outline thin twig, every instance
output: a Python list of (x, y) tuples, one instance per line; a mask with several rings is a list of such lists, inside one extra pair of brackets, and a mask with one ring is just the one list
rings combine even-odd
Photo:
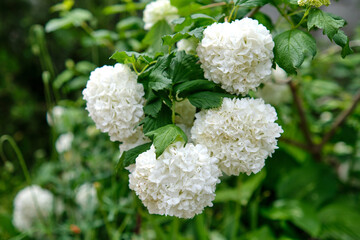
[(259, 6), (257, 7), (256, 7), (249, 12), (245, 17), (251, 18), (259, 11), (261, 7)]
[(324, 136), (320, 144), (319, 143), (319, 148), (322, 149), (322, 148), (331, 138), (335, 133), (338, 128), (344, 123), (347, 118), (355, 109), (357, 105), (360, 101), (360, 92), (359, 90), (355, 96), (354, 97), (351, 106), (347, 109), (342, 112), (335, 120), (332, 125), (330, 129)]
[(305, 138), (308, 143), (307, 145), (311, 147), (313, 147), (313, 143), (312, 139), (308, 125), (306, 118), (304, 107), (302, 102), (298, 94), (298, 90), (297, 87), (293, 81), (290, 81), (289, 84), (293, 97), (295, 104), (299, 114), (300, 120), (300, 127), (303, 133)]
[(311, 151), (310, 147), (300, 142), (298, 142), (294, 140), (288, 138), (282, 137), (278, 139), (280, 140), (278, 141), (282, 141), (283, 142), (294, 146), (305, 150), (307, 151)]
[(221, 2), (217, 3), (212, 3), (214, 4), (205, 5), (199, 8), (202, 10), (202, 9), (206, 9), (215, 7), (222, 6), (226, 5), (226, 2)]

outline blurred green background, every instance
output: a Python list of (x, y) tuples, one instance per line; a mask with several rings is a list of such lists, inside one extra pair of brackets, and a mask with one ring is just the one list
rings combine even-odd
[[(117, 143), (110, 142), (108, 136), (99, 132), (87, 114), (81, 92), (85, 86), (91, 71), (106, 64), (113, 65), (114, 61), (108, 59), (115, 50), (144, 51), (148, 44), (141, 40), (146, 36), (140, 14), (148, 1), (82, 0), (73, 1), (0, 0), (0, 135), (8, 134), (14, 139), (24, 158), (34, 183), (48, 189), (65, 202), (65, 211), (61, 216), (53, 217), (47, 229), (38, 230), (46, 233), (42, 239), (301, 239), (336, 239), (353, 240), (360, 239), (360, 108), (358, 107), (325, 146), (321, 160), (312, 154), (285, 141), (279, 141), (279, 146), (272, 158), (266, 159), (266, 167), (257, 175), (233, 177), (222, 177), (222, 183), (218, 186), (213, 208), (205, 208), (204, 213), (190, 220), (183, 220), (170, 217), (149, 215), (136, 196), (128, 187), (128, 171), (122, 170), (117, 174), (114, 169), (119, 158), (119, 147)], [(304, 102), (308, 122), (315, 141), (319, 141), (339, 114), (351, 105), (352, 98), (360, 88), (360, 28), (355, 26), (349, 31), (355, 53), (342, 60), (339, 48), (319, 44), (320, 51), (313, 61), (307, 60), (295, 80), (299, 82), (299, 94)], [(19, 233), (12, 224), (13, 199), (18, 191), (27, 185), (17, 156), (9, 143), (5, 141), (3, 148), (7, 161), (0, 161), (0, 239), (33, 239), (37, 237)], [(304, 142), (304, 138), (298, 126), (299, 118), (287, 84), (283, 94), (289, 95), (281, 100), (265, 99), (269, 102), (273, 101), (279, 116), (278, 122), (284, 129), (283, 138)], [(82, 212), (74, 201), (75, 189), (85, 182), (96, 183), (99, 197), (99, 207), (94, 211)], [(70, 147), (62, 149), (58, 140), (65, 134), (71, 138)], [(79, 226), (81, 233), (74, 231), (73, 225)], [(212, 3), (205, 0), (201, 4)]]

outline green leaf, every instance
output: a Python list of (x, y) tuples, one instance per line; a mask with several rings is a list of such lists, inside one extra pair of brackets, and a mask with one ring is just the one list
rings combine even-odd
[(333, 38), (334, 42), (342, 48), (341, 54), (342, 58), (344, 58), (348, 55), (353, 53), (353, 50), (350, 48), (349, 43), (349, 39), (342, 30), (339, 30), (337, 34), (335, 34)]
[(195, 1), (193, 0), (170, 0), (171, 5), (177, 8), (180, 8), (185, 6)]
[(318, 28), (323, 29), (323, 34), (326, 34), (330, 40), (332, 40), (335, 34), (338, 32), (339, 28), (343, 27), (345, 24), (345, 20), (341, 19), (336, 19), (331, 15), (319, 9), (313, 8), (310, 12), (307, 23), (308, 28), (309, 32), (313, 27), (317, 27)]
[(118, 51), (114, 53), (110, 58), (115, 60), (119, 63), (125, 64), (130, 63), (137, 63), (141, 61), (148, 63), (154, 60), (155, 58), (156, 57), (149, 55), (151, 54), (143, 53), (139, 53), (131, 51)]
[(167, 48), (162, 46), (162, 38), (165, 34), (166, 35), (173, 33), (171, 28), (165, 20), (164, 20), (157, 22), (150, 30), (146, 35), (143, 41), (144, 44), (149, 46), (149, 51), (152, 52), (159, 52), (167, 50)]
[(175, 57), (171, 60), (169, 72), (170, 77), (172, 80), (173, 84), (184, 82), (195, 78), (202, 78), (203, 76), (203, 72), (198, 63), (197, 65), (198, 58), (193, 55), (189, 55), (184, 52), (186, 51), (177, 51)]
[[(150, 148), (152, 144), (150, 141), (150, 143), (146, 143), (131, 149), (123, 152), (118, 163), (116, 167), (116, 171), (120, 171), (120, 167), (126, 167), (130, 165), (135, 163), (136, 158), (142, 153), (150, 149)], [(120, 146), (121, 148), (121, 145)]]
[(270, 0), (235, 0), (234, 3), (236, 6), (247, 7), (253, 7), (262, 6), (270, 2), (268, 1)]
[(152, 116), (152, 117), (156, 118), (161, 109), (162, 105), (162, 100), (160, 99), (158, 99), (156, 100), (146, 104), (143, 109), (144, 109), (145, 114), (148, 115)]
[(187, 142), (187, 137), (183, 130), (177, 126), (173, 124), (170, 124), (152, 131), (145, 134), (147, 136), (151, 138), (155, 147), (156, 157), (159, 157), (165, 150), (168, 146), (176, 141), (182, 141)]
[(172, 84), (172, 80), (166, 70), (168, 69), (173, 55), (171, 54), (172, 55), (167, 55), (159, 58), (149, 76), (149, 87), (154, 90), (156, 91), (166, 89), (170, 89), (170, 88)]
[(55, 31), (59, 29), (67, 28), (72, 26), (79, 27), (83, 22), (91, 20), (94, 16), (87, 10), (77, 8), (79, 9), (74, 9), (64, 15), (64, 17), (56, 19), (53, 19), (48, 22), (45, 27), (46, 32), (50, 32)]
[(210, 91), (219, 86), (212, 81), (204, 80), (199, 79), (201, 80), (196, 80), (188, 81), (175, 85), (174, 90), (177, 95), (182, 98), (186, 97), (186, 96), (196, 92), (203, 91)]
[(263, 211), (263, 215), (268, 218), (274, 220), (286, 220), (290, 221), (295, 225), (306, 232), (313, 237), (317, 237), (321, 230), (321, 224), (316, 214), (315, 210), (312, 206), (296, 200), (276, 200), (271, 208)]
[(205, 91), (203, 92), (199, 92), (188, 96), (188, 99), (192, 105), (198, 108), (205, 109), (220, 107), (222, 103), (223, 98), (225, 97), (232, 98), (236, 96), (234, 96), (229, 94), (213, 92)]
[(271, 19), (269, 16), (261, 12), (257, 12), (254, 16), (255, 19), (259, 21), (259, 23), (265, 26), (268, 30), (272, 31), (274, 27)]
[(278, 35), (274, 38), (275, 45), (274, 49), (275, 59), (276, 63), (287, 72), (291, 74), (296, 74), (296, 68), (300, 67), (304, 60), (306, 55), (315, 56), (317, 51), (316, 42), (314, 38), (311, 35), (296, 29), (292, 29), (294, 30), (289, 30)]
[(170, 108), (165, 105), (162, 105), (161, 109), (158, 113), (158, 114), (156, 118), (150, 116), (146, 116), (142, 122), (141, 121), (140, 125), (143, 125), (143, 131), (146, 135), (146, 133), (154, 130), (164, 126), (172, 123), (172, 112)]
[(246, 180), (236, 188), (227, 188), (222, 190), (218, 190), (216, 194), (215, 202), (224, 202), (233, 201), (237, 202), (242, 205), (245, 206), (248, 204), (251, 197), (254, 193), (256, 189), (258, 189), (261, 184), (265, 178), (267, 172), (263, 170), (257, 174), (251, 176), (246, 178)]
[(174, 44), (182, 39), (185, 39), (190, 37), (194, 37), (200, 40), (202, 39), (203, 35), (204, 27), (198, 27), (200, 28), (196, 28), (189, 32), (178, 32), (175, 34), (170, 35), (166, 35), (162, 37), (163, 43), (164, 45), (173, 46)]

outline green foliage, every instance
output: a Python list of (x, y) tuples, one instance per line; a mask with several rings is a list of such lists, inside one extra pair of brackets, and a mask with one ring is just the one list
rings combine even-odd
[(317, 49), (315, 39), (309, 34), (299, 30), (293, 29), (294, 30), (289, 30), (278, 35), (274, 38), (275, 46), (274, 50), (275, 60), (276, 63), (287, 72), (291, 74), (296, 74), (296, 69), (300, 67), (304, 61), (306, 55), (314, 57), (316, 55)]
[(314, 27), (315, 27), (323, 29), (323, 34), (325, 34), (330, 38), (328, 39), (332, 40), (334, 36), (340, 30), (338, 29), (342, 27), (345, 25), (345, 21), (343, 19), (336, 17), (336, 18), (330, 14), (322, 11), (323, 10), (317, 9), (312, 9), (310, 12), (308, 19), (307, 25), (309, 30), (310, 30)]
[(269, 0), (235, 0), (234, 3), (236, 6), (245, 7), (253, 7), (262, 6), (270, 2)]
[(146, 143), (138, 146), (130, 150), (126, 151), (125, 150), (121, 156), (116, 168), (116, 171), (119, 171), (121, 167), (122, 168), (127, 167), (132, 164), (134, 164), (137, 157), (142, 153), (150, 149), (150, 148), (152, 144), (150, 141), (150, 143)]

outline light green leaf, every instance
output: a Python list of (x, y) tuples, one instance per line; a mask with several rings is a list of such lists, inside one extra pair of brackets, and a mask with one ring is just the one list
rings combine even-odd
[(122, 52), (117, 51), (109, 58), (115, 60), (119, 63), (127, 64), (128, 63), (137, 63), (141, 61), (148, 63), (154, 60), (155, 57), (150, 55), (150, 54), (145, 53), (141, 53), (130, 51), (120, 51)]
[(171, 86), (173, 82), (168, 73), (167, 72), (167, 68), (168, 70), (173, 55), (171, 54), (172, 55), (167, 55), (159, 58), (149, 76), (149, 87), (154, 90), (157, 91), (165, 89), (170, 89)]
[[(118, 163), (116, 167), (116, 171), (120, 171), (120, 167), (126, 167), (130, 165), (135, 163), (136, 158), (142, 153), (150, 149), (150, 148), (152, 144), (150, 141), (150, 143), (146, 143), (131, 149), (127, 151), (123, 152)], [(121, 144), (120, 147), (121, 149)]]
[(188, 32), (179, 32), (175, 34), (170, 35), (166, 35), (162, 37), (163, 43), (164, 45), (173, 46), (174, 44), (182, 39), (185, 39), (190, 37), (194, 37), (200, 40), (203, 36), (204, 27), (200, 27)]
[(338, 32), (339, 28), (343, 27), (345, 24), (345, 20), (341, 19), (337, 19), (328, 13), (322, 11), (322, 10), (314, 8), (310, 12), (307, 23), (308, 28), (309, 32), (313, 27), (317, 27), (318, 28), (323, 29), (323, 34), (326, 34), (330, 40), (332, 40), (335, 34)]
[(187, 137), (183, 130), (177, 126), (173, 124), (170, 124), (152, 131), (145, 134), (147, 136), (151, 138), (155, 147), (156, 157), (159, 157), (165, 150), (168, 146), (176, 141), (183, 141), (185, 144), (187, 141)]
[(345, 34), (343, 31), (339, 30), (338, 33), (333, 36), (333, 38), (334, 42), (342, 48), (341, 54), (342, 58), (344, 58), (348, 55), (353, 53), (353, 50), (350, 48), (349, 43), (349, 39)]
[(199, 92), (188, 96), (188, 99), (192, 105), (198, 108), (205, 109), (220, 107), (222, 103), (223, 98), (226, 97), (232, 98), (236, 96), (234, 96), (229, 94), (213, 92), (205, 91), (203, 92)]
[(167, 48), (162, 46), (162, 38), (165, 34), (166, 35), (173, 33), (171, 28), (165, 20), (164, 20), (157, 22), (150, 30), (146, 35), (143, 41), (144, 44), (149, 46), (149, 51), (152, 52), (159, 52), (167, 50)]
[(274, 50), (275, 58), (276, 63), (287, 72), (291, 74), (296, 74), (296, 68), (300, 67), (304, 60), (307, 55), (314, 57), (317, 51), (316, 42), (314, 38), (311, 35), (296, 29), (292, 29), (294, 30), (289, 30), (278, 35), (274, 38), (275, 46)]
[(61, 18), (53, 19), (48, 22), (45, 27), (46, 32), (50, 32), (55, 31), (59, 29), (67, 28), (72, 26), (79, 27), (83, 22), (91, 20), (94, 16), (87, 10), (77, 8), (79, 9), (74, 9), (67, 13)]

